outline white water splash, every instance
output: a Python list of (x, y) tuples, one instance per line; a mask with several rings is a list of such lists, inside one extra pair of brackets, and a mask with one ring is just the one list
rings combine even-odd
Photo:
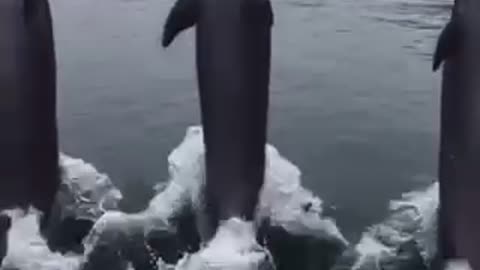
[[(95, 231), (99, 235), (106, 231), (115, 231), (127, 235), (133, 231), (141, 231), (146, 232), (154, 228), (169, 226), (167, 219), (187, 203), (192, 203), (197, 207), (201, 207), (203, 179), (203, 156), (202, 131), (200, 127), (192, 127), (187, 130), (185, 138), (177, 148), (173, 150), (168, 159), (170, 179), (164, 190), (154, 197), (145, 211), (137, 214), (127, 214), (116, 211), (109, 211), (99, 219), (87, 242), (87, 248), (95, 246)], [(301, 186), (301, 171), (285, 158), (272, 146), (267, 145), (267, 157), (266, 182), (262, 191), (257, 219), (269, 217), (272, 223), (282, 227), (290, 233), (337, 240), (342, 243), (347, 243), (332, 219), (322, 217), (322, 200)], [(393, 249), (382, 242), (380, 238), (388, 238), (387, 241), (400, 243), (409, 237), (401, 233), (405, 227), (415, 227), (410, 237), (421, 243), (426, 259), (434, 252), (433, 238), (429, 238), (435, 226), (434, 214), (438, 205), (438, 184), (433, 184), (426, 190), (412, 192), (404, 195), (402, 200), (392, 201), (389, 209), (393, 212), (391, 221), (371, 227), (356, 246), (359, 256), (356, 264), (358, 269), (367, 261), (379, 262), (379, 258), (392, 255)], [(11, 245), (2, 269), (39, 270), (77, 270), (80, 262), (85, 257), (70, 255), (63, 256), (49, 251), (44, 240), (38, 234), (37, 213), (31, 211), (25, 216), (18, 212), (14, 212), (13, 227), (9, 235)], [(231, 263), (242, 259), (245, 250), (250, 250), (249, 258), (253, 261), (260, 261), (254, 256), (265, 256), (265, 251), (255, 251), (253, 228), (246, 226), (235, 226), (231, 225), (222, 227), (214, 241), (199, 253), (200, 257), (210, 258), (212, 254), (220, 254), (222, 258), (231, 259)], [(97, 172), (94, 167), (80, 160), (64, 156), (63, 166), (66, 171), (64, 181), (75, 181), (85, 183), (104, 183), (107, 176)], [(194, 262), (195, 254), (187, 256), (177, 264), (176, 270), (191, 269), (186, 267), (186, 262)], [(90, 186), (88, 194), (115, 194), (116, 192), (99, 192), (94, 184)], [(175, 267), (165, 265), (159, 261), (158, 269), (170, 269)], [(306, 211), (301, 208), (306, 202), (311, 204), (310, 210)]]
[(204, 249), (193, 255), (187, 254), (176, 266), (175, 270), (240, 270), (263, 269), (273, 269), (273, 261), (270, 253), (259, 245), (256, 241), (255, 234), (255, 227), (253, 223), (244, 221), (237, 218), (233, 218), (220, 225), (215, 237), (206, 245)]
[(452, 261), (448, 261), (446, 266), (445, 269), (446, 270), (472, 270), (472, 269), (468, 261), (466, 260), (450, 260)]
[[(272, 225), (282, 226), (287, 231), (293, 234), (309, 235), (320, 238), (333, 239), (346, 245), (348, 243), (332, 219), (322, 216), (322, 200), (311, 192), (303, 187), (301, 183), (301, 173), (298, 167), (282, 156), (274, 146), (267, 144), (266, 149), (266, 163), (265, 182), (261, 192), (257, 217), (258, 221), (268, 216)], [(179, 207), (185, 198), (189, 198), (199, 211), (202, 206), (202, 189), (204, 185), (204, 156), (203, 133), (202, 128), (198, 126), (188, 128), (184, 139), (169, 157), (170, 184), (165, 191), (151, 201), (149, 211), (158, 215), (165, 213), (165, 201), (171, 202), (168, 206), (171, 211), (172, 206)], [(302, 206), (311, 203), (310, 211), (305, 211)]]
[[(202, 195), (204, 184), (204, 149), (202, 128), (198, 126), (187, 128), (186, 134), (180, 145), (172, 151), (168, 158), (170, 178), (169, 182), (163, 190), (151, 200), (146, 210), (135, 214), (126, 214), (117, 212), (108, 212), (96, 223), (92, 232), (87, 238), (86, 245), (90, 251), (96, 246), (96, 242), (105, 239), (101, 235), (114, 233), (116, 238), (126, 238), (130, 235), (141, 233), (146, 234), (155, 229), (164, 229), (169, 226), (168, 219), (176, 213), (183, 210), (184, 205), (193, 205), (199, 220), (198, 226), (200, 231), (204, 230)], [(267, 160), (265, 184), (261, 193), (257, 218), (258, 224), (264, 218), (268, 217), (273, 225), (280, 226), (292, 234), (308, 235), (336, 242), (344, 245), (348, 244), (333, 220), (322, 216), (322, 200), (301, 186), (301, 174), (298, 168), (286, 159), (271, 145), (266, 145)], [(216, 250), (216, 243), (237, 243), (231, 247), (239, 243), (224, 241), (213, 241), (201, 254), (211, 254), (212, 250)], [(266, 255), (266, 250), (261, 252), (251, 252), (252, 258), (259, 254)], [(186, 260), (179, 262), (179, 269), (185, 269)], [(306, 211), (301, 207), (308, 203), (311, 205), (310, 210)], [(255, 234), (252, 230), (251, 241), (255, 240)], [(227, 256), (231, 259), (243, 257)], [(194, 263), (190, 258), (187, 264)], [(217, 235), (214, 239), (218, 239), (223, 237)], [(225, 228), (225, 232), (231, 231)], [(220, 235), (230, 235), (226, 233)], [(226, 247), (230, 245), (220, 245)], [(222, 248), (224, 252), (229, 252)], [(235, 253), (235, 249), (230, 251)]]
[(21, 214), (19, 210), (17, 214), (11, 215), (12, 219), (12, 228), (9, 233), (8, 237), (9, 245), (8, 253), (3, 262), (2, 269), (39, 270), (73, 270), (78, 268), (79, 264), (79, 257), (71, 255), (64, 256), (58, 253), (54, 253), (49, 250), (44, 239), (40, 236), (38, 228), (38, 219), (39, 215), (36, 211), (32, 210), (25, 215)]
[(106, 174), (98, 172), (92, 164), (87, 163), (81, 159), (73, 158), (61, 153), (60, 158), (60, 165), (63, 170), (62, 184), (63, 186), (57, 197), (57, 202), (61, 205), (62, 217), (70, 216), (74, 216), (79, 219), (85, 219), (95, 221), (108, 210), (117, 209), (119, 201), (123, 198), (119, 189), (114, 186), (110, 178)]
[(402, 260), (397, 252), (400, 246), (410, 241), (414, 240), (419, 249), (418, 251), (426, 264), (430, 263), (436, 252), (436, 214), (439, 204), (438, 191), (438, 184), (436, 181), (425, 189), (409, 192), (402, 195), (402, 199), (391, 201), (389, 209), (391, 213), (387, 219), (383, 222), (372, 226), (365, 231), (360, 241), (355, 247), (358, 257), (351, 269), (382, 269), (381, 263), (387, 261)]

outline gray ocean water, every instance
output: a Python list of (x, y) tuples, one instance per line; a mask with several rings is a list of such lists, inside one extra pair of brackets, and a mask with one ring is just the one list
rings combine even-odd
[[(358, 236), (365, 226), (378, 221), (385, 215), (388, 201), (404, 192), (432, 181), (436, 174), (439, 110), (440, 76), (431, 72), (431, 56), (437, 37), (449, 14), (450, 0), (273, 0), (276, 21), (273, 40), (272, 103), (270, 121), (270, 141), (286, 156), (301, 168), (305, 185), (338, 208), (335, 215), (341, 228), (350, 237)], [(197, 97), (194, 64), (194, 31), (185, 32), (168, 51), (163, 50), (159, 42), (163, 23), (173, 1), (159, 0), (52, 0), (57, 46), (59, 74), (59, 115), (62, 149), (68, 154), (85, 159), (110, 175), (126, 196), (124, 207), (130, 210), (141, 209), (152, 195), (151, 186), (167, 177), (167, 156), (183, 137), (187, 126), (199, 123), (199, 106)]]

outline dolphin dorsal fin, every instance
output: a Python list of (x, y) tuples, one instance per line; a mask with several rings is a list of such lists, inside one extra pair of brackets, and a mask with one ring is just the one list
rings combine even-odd
[(191, 27), (195, 25), (197, 21), (198, 15), (199, 0), (177, 0), (170, 12), (168, 16), (164, 27), (164, 31), (162, 39), (162, 47), (168, 47), (178, 35), (182, 31)]
[(461, 41), (461, 34), (460, 28), (455, 20), (451, 20), (445, 27), (442, 31), (438, 40), (436, 48), (433, 59), (433, 71), (437, 71), (442, 63), (457, 52), (459, 48), (459, 44)]

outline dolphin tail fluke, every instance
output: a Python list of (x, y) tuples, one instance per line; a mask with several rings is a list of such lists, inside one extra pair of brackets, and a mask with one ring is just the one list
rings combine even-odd
[(459, 47), (460, 37), (460, 30), (455, 20), (451, 20), (446, 26), (441, 33), (438, 41), (434, 55), (433, 62), (433, 71), (437, 71), (444, 60), (455, 54)]
[(197, 21), (198, 5), (198, 0), (177, 0), (170, 12), (168, 16), (164, 27), (164, 31), (162, 41), (162, 46), (167, 47), (171, 44), (178, 34), (184, 30), (189, 28), (195, 25)]

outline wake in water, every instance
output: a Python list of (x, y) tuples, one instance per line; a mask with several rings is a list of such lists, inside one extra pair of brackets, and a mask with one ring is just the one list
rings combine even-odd
[[(2, 269), (38, 270), (123, 269), (197, 269), (191, 255), (200, 250), (205, 229), (202, 198), (203, 180), (203, 136), (201, 127), (190, 127), (180, 145), (172, 151), (168, 159), (170, 180), (158, 187), (158, 193), (143, 212), (132, 214), (121, 213), (116, 207), (122, 196), (107, 176), (96, 171), (94, 167), (80, 160), (62, 156), (61, 164), (65, 172), (56, 210), (57, 225), (70, 218), (75, 221), (84, 220), (92, 221), (89, 232), (79, 233), (82, 248), (51, 252), (47, 242), (40, 237), (37, 227), (37, 213), (32, 210), (25, 216), (13, 211), (13, 229), (9, 232), (10, 247)], [(391, 202), (390, 209), (392, 214), (383, 222), (367, 229), (359, 243), (355, 245), (349, 245), (332, 218), (323, 216), (323, 201), (301, 185), (301, 173), (298, 168), (286, 159), (272, 145), (267, 145), (266, 181), (262, 191), (255, 225), (259, 242), (264, 244), (273, 258), (276, 269), (308, 269), (313, 266), (320, 269), (392, 269), (420, 269), (415, 266), (426, 267), (435, 252), (435, 215), (438, 205), (438, 187), (436, 182), (425, 190), (405, 194), (401, 200)], [(253, 239), (255, 228), (246, 226), (239, 220), (220, 227), (220, 237), (210, 249), (210, 256), (216, 256), (221, 263), (233, 264), (234, 259), (244, 258), (241, 251), (228, 253), (222, 246), (245, 243), (245, 248), (250, 245), (244, 239)], [(246, 253), (252, 261), (258, 261), (256, 251)], [(50, 236), (55, 237), (55, 229)]]

